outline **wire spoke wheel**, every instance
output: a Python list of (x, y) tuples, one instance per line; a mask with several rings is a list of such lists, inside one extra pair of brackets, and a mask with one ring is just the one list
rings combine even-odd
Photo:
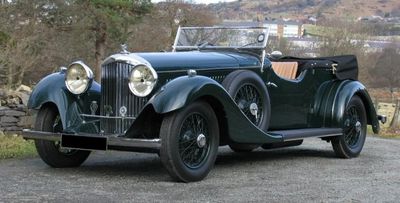
[(333, 148), (335, 152), (338, 157), (346, 158), (350, 158), (355, 157), (359, 155), (363, 147), (366, 137), (366, 132), (367, 118), (365, 108), (362, 100), (357, 96), (353, 96), (346, 108), (344, 112), (343, 119), (343, 135), (334, 137), (331, 139)]
[(263, 118), (263, 102), (260, 94), (255, 86), (251, 84), (243, 84), (238, 90), (234, 97), (235, 102), (250, 121), (257, 126), (259, 126)]
[(180, 131), (179, 140), (179, 153), (182, 160), (185, 165), (190, 168), (197, 168), (203, 163), (207, 156), (209, 152), (210, 147), (208, 142), (209, 138), (208, 126), (205, 118), (201, 114), (197, 113), (193, 113), (187, 117), (183, 123)]
[(160, 131), (160, 136), (162, 141), (160, 151), (160, 157), (163, 164), (171, 176), (173, 178), (180, 181), (187, 182), (197, 181), (201, 180), (207, 176), (214, 164), (217, 156), (219, 141), (219, 129), (218, 120), (211, 106), (206, 101), (197, 101), (178, 111), (171, 113), (163, 119)]
[(356, 108), (357, 107), (353, 106), (346, 110), (345, 119), (344, 138), (347, 145), (351, 148), (352, 148), (356, 145), (361, 133), (361, 121)]

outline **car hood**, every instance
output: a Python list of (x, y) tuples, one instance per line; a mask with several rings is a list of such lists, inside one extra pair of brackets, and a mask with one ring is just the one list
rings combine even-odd
[(260, 66), (260, 61), (254, 56), (245, 54), (241, 54), (229, 52), (211, 52), (193, 51), (188, 52), (168, 52), (146, 53), (138, 53), (136, 54), (149, 62), (156, 71), (188, 70), (189, 69), (210, 69), (231, 68), (235, 68), (249, 66)]

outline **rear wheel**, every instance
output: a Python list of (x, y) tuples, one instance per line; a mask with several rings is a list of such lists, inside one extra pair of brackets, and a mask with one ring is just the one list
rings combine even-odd
[[(266, 87), (261, 79), (258, 75), (251, 71), (244, 70), (241, 70), (230, 73), (225, 79), (222, 84), (223, 86), (234, 100), (240, 109), (252, 123), (262, 130), (267, 131), (269, 125), (270, 113), (270, 100), (267, 88)], [(233, 151), (238, 152), (250, 152), (260, 146), (259, 144), (251, 144), (231, 143), (229, 146)]]
[(216, 159), (219, 143), (219, 131), (217, 118), (213, 110), (209, 104), (205, 102), (198, 101), (193, 103), (186, 107), (165, 117), (161, 126), (160, 135), (162, 142), (160, 153), (161, 160), (169, 173), (175, 180), (186, 182), (198, 181), (205, 178), (213, 166)]
[[(50, 166), (57, 168), (72, 167), (76, 167), (82, 164), (86, 160), (90, 153), (90, 151), (76, 150), (61, 148), (61, 143), (52, 141), (40, 140), (35, 140), (35, 145), (38, 153), (41, 158), (44, 162)], [(50, 132), (62, 132), (62, 125), (60, 117), (56, 108), (46, 107), (39, 111), (38, 115), (36, 119), (35, 130), (39, 131)]]
[(356, 157), (361, 153), (366, 138), (367, 122), (367, 118), (364, 105), (361, 99), (357, 96), (353, 96), (346, 108), (343, 120), (344, 122), (343, 135), (332, 138), (331, 142), (334, 150), (337, 156), (343, 158), (349, 158)]

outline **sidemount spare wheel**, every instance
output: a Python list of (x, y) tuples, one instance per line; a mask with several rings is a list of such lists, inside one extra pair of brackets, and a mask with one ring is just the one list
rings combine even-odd
[[(90, 151), (78, 150), (74, 150), (70, 149), (62, 148), (60, 142), (49, 141), (43, 140), (35, 140), (35, 145), (38, 153), (41, 159), (47, 164), (52, 167), (59, 168), (71, 167), (75, 167), (79, 166), (87, 159), (90, 154)], [(60, 116), (56, 108), (52, 107), (43, 107), (38, 113), (35, 124), (35, 130), (39, 131), (50, 132), (62, 132), (62, 125)]]
[(351, 99), (345, 110), (343, 118), (343, 135), (334, 137), (331, 140), (332, 145), (335, 153), (338, 157), (345, 158), (352, 158), (358, 156), (362, 150), (366, 138), (367, 124), (367, 117), (365, 107), (362, 100), (358, 96), (354, 95)]
[[(251, 122), (263, 131), (267, 131), (269, 126), (270, 116), (271, 113), (270, 100), (267, 88), (262, 79), (255, 73), (251, 71), (245, 70), (239, 70), (231, 73), (226, 77), (222, 83), (222, 85), (230, 95), (236, 103), (241, 110)], [(250, 152), (261, 145), (255, 144), (248, 144), (232, 143), (229, 146), (233, 151), (238, 152)]]
[(171, 113), (164, 117), (161, 125), (160, 134), (161, 142), (160, 157), (163, 164), (173, 179), (180, 181), (187, 182), (199, 181), (205, 178), (210, 171), (214, 164), (217, 156), (219, 141), (219, 128), (217, 118), (212, 108), (208, 103), (201, 101), (197, 101), (181, 109)]

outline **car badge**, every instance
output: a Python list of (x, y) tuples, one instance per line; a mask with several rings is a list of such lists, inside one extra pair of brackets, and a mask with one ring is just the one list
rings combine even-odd
[(98, 107), (97, 101), (92, 101), (92, 102), (90, 106), (91, 115), (95, 115), (97, 111)]
[(127, 108), (124, 106), (122, 106), (119, 110), (120, 116), (122, 117), (126, 117), (127, 112)]

